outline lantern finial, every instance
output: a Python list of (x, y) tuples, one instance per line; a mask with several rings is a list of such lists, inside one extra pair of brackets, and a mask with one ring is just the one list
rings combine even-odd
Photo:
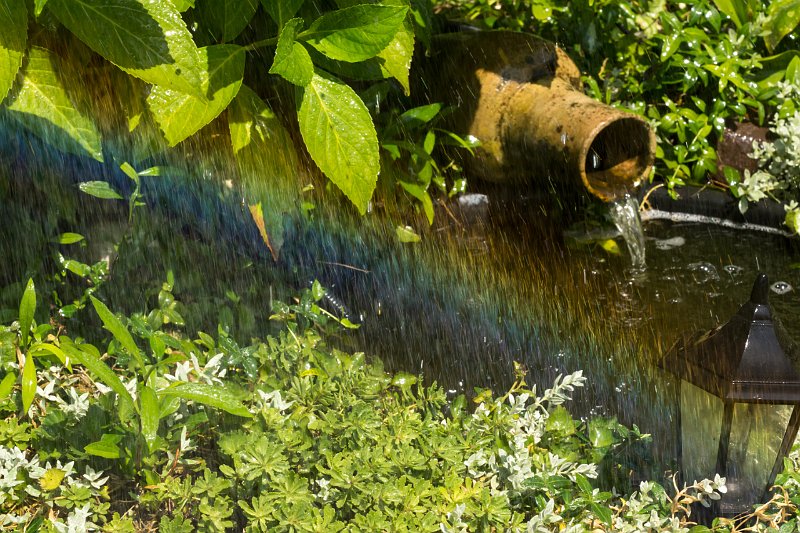
[(750, 300), (753, 303), (757, 305), (769, 305), (769, 287), (768, 276), (764, 273), (759, 273), (756, 279), (751, 293)]

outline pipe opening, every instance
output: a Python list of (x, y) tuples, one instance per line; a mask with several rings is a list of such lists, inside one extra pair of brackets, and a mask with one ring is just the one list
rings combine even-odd
[(604, 127), (595, 137), (586, 151), (581, 170), (581, 176), (589, 191), (606, 200), (613, 200), (637, 187), (652, 167), (655, 147), (655, 137), (648, 124), (638, 117), (627, 117), (614, 120)]

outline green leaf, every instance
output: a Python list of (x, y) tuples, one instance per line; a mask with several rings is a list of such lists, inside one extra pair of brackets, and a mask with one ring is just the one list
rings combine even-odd
[(575, 433), (575, 422), (568, 410), (563, 406), (557, 406), (550, 414), (546, 423), (546, 427), (547, 431), (557, 432), (563, 435), (571, 435)]
[(288, 81), (296, 85), (305, 86), (311, 82), (314, 74), (314, 66), (311, 58), (305, 47), (295, 40), (297, 33), (304, 22), (299, 17), (288, 21), (284, 26), (279, 36), (274, 60), (269, 72), (281, 76)]
[(39, 480), (39, 484), (42, 490), (47, 491), (53, 491), (59, 487), (65, 476), (66, 472), (59, 468), (48, 468)]
[(119, 193), (112, 188), (108, 182), (102, 181), (90, 181), (86, 182), (79, 183), (79, 189), (83, 192), (92, 196), (103, 199), (117, 199), (122, 200), (123, 198)]
[(409, 72), (414, 52), (415, 44), (415, 36), (413, 24), (409, 19), (405, 19), (402, 26), (397, 32), (393, 38), (385, 48), (378, 53), (377, 57), (381, 70), (386, 77), (393, 77), (400, 83), (404, 90), (406, 96), (410, 95)]
[(24, 365), (22, 372), (21, 388), (22, 404), (22, 412), (27, 413), (35, 396), (37, 383), (34, 357), (30, 354), (26, 354)]
[(336, 78), (318, 70), (307, 87), (298, 89), (299, 95), (298, 121), (303, 139), (312, 158), (326, 176), (338, 186), (357, 208), (362, 215), (366, 213), (367, 206), (375, 188), (380, 167), (376, 132), (367, 108), (351, 88)]
[(614, 436), (609, 426), (609, 421), (605, 419), (593, 419), (589, 421), (588, 428), (588, 434), (590, 442), (594, 448), (604, 448), (612, 445), (615, 441)]
[(231, 140), (234, 155), (238, 155), (240, 151), (253, 145), (258, 149), (262, 149), (264, 145), (279, 144), (283, 146), (291, 141), (288, 133), (278, 119), (276, 115), (258, 96), (252, 89), (243, 85), (229, 108), (228, 118)]
[(765, 43), (769, 51), (772, 52), (783, 38), (794, 30), (800, 22), (800, 0), (774, 0), (769, 5), (767, 12), (767, 20), (763, 23), (764, 39)]
[(374, 57), (390, 43), (403, 25), (408, 10), (407, 6), (389, 6), (373, 4), (362, 4), (331, 12), (316, 19), (308, 31), (301, 34), (300, 38), (306, 40), (314, 47), (329, 58), (349, 62), (363, 61)]
[(298, 10), (304, 2), (304, 0), (261, 0), (261, 3), (271, 18), (275, 21), (279, 28), (284, 26), (287, 21), (294, 17)]
[(158, 398), (155, 391), (150, 386), (142, 386), (139, 391), (141, 431), (151, 453), (154, 451), (154, 446), (157, 439), (157, 435), (160, 419), (160, 408)]
[(21, 66), (27, 42), (27, 33), (28, 17), (25, 2), (18, 0), (0, 0), (0, 103), (4, 100), (11, 88)]
[(66, 27), (93, 50), (130, 74), (150, 83), (179, 91), (201, 95), (201, 87), (203, 66), (197, 49), (179, 11), (172, 2), (159, 0), (49, 0), (48, 8)]
[(195, 8), (195, 0), (171, 0), (173, 4), (179, 12), (183, 12), (191, 8)]
[(120, 456), (119, 442), (120, 443), (122, 439), (122, 435), (112, 434), (103, 434), (100, 440), (89, 444), (84, 447), (84, 451), (89, 454), (109, 459), (118, 459)]
[(115, 372), (96, 355), (73, 344), (67, 343), (63, 343), (62, 348), (67, 355), (85, 367), (91, 374), (93, 378), (100, 381), (110, 388), (119, 396), (121, 401), (130, 405), (134, 405), (133, 399)]
[(34, 15), (38, 18), (41, 14), (48, 0), (34, 0)]
[(17, 376), (12, 372), (8, 372), (0, 383), (0, 400), (3, 400), (8, 397), (11, 393), (16, 382)]
[(36, 301), (35, 286), (32, 278), (29, 278), (20, 301), (19, 312), (19, 320), (21, 339), (21, 346), (27, 346), (28, 342), (28, 338), (36, 307)]
[(736, 26), (738, 28), (751, 19), (753, 14), (752, 10), (748, 4), (747, 0), (714, 0), (714, 3), (721, 12), (730, 17)]
[(144, 366), (140, 351), (126, 327), (122, 323), (108, 308), (104, 303), (92, 296), (90, 296), (93, 305), (104, 326), (127, 352), (136, 359), (140, 370), (144, 370)]
[(403, 189), (415, 198), (420, 201), (429, 224), (432, 224), (434, 217), (434, 208), (430, 195), (425, 188), (417, 184), (409, 183), (401, 180), (397, 180)]
[(60, 150), (79, 155), (87, 155), (99, 161), (103, 161), (100, 136), (93, 122), (75, 107), (66, 92), (58, 74), (59, 70), (54, 63), (54, 56), (46, 49), (34, 47), (29, 51), (26, 65), (23, 69), (23, 76), (21, 84), (9, 97), (6, 104), (11, 116), (23, 126)]
[(398, 225), (396, 228), (396, 234), (399, 242), (404, 243), (413, 243), (421, 241), (421, 237), (409, 226), (402, 226)]
[(161, 396), (173, 396), (215, 407), (237, 416), (246, 417), (252, 417), (252, 415), (237, 396), (230, 389), (223, 385), (212, 385), (201, 383), (197, 383), (179, 382), (161, 391)]
[(245, 55), (241, 47), (234, 45), (215, 45), (199, 49), (203, 64), (207, 66), (207, 74), (202, 83), (203, 92), (209, 96), (200, 97), (190, 94), (182, 93), (159, 86), (154, 87), (147, 99), (148, 106), (170, 146), (174, 146), (196, 132), (216, 118), (230, 103), (238, 92), (241, 85), (244, 71)]
[(77, 233), (66, 232), (59, 235), (57, 239), (58, 244), (63, 245), (68, 245), (77, 243), (84, 240), (84, 236)]
[(219, 42), (228, 42), (234, 40), (250, 22), (258, 7), (258, 0), (198, 0), (196, 11), (200, 19), (208, 28)]

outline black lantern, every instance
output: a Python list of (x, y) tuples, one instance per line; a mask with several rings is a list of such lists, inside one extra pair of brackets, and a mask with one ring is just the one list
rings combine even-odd
[(689, 483), (706, 478), (713, 479), (715, 474), (726, 477), (727, 491), (711, 510), (714, 515), (729, 517), (750, 510), (753, 505), (766, 499), (798, 432), (800, 419), (800, 374), (782, 345), (789, 345), (788, 339), (779, 340), (768, 302), (768, 280), (766, 274), (758, 274), (750, 298), (726, 324), (712, 331), (679, 340), (662, 361), (662, 366), (680, 378), (680, 435), (679, 458), (684, 481)]

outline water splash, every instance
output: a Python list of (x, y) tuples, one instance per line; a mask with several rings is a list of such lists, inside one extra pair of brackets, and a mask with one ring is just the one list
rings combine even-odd
[(645, 239), (638, 211), (638, 201), (628, 193), (609, 204), (609, 211), (612, 219), (615, 225), (619, 230), (626, 243), (634, 269), (644, 269), (645, 265)]

